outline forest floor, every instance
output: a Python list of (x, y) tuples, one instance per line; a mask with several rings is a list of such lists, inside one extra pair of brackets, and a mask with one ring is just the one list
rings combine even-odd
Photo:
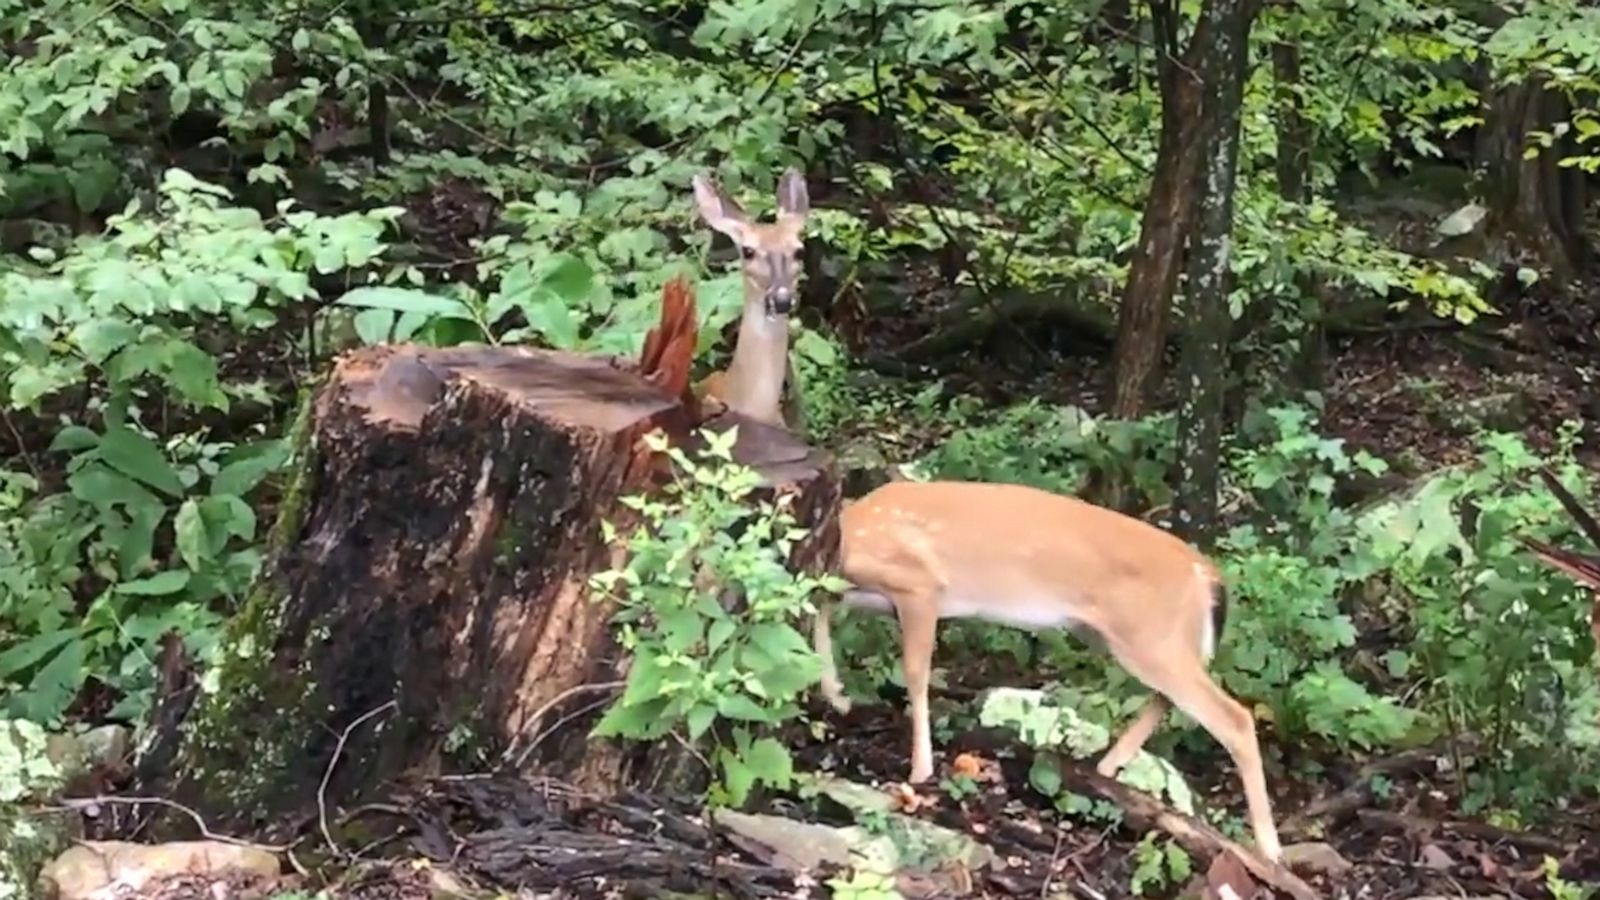
[[(418, 815), (398, 832), (410, 835), (364, 863), (345, 866), (331, 891), (339, 897), (403, 900), (439, 896), (439, 871), (452, 871), (492, 892), (523, 884), (523, 896), (574, 897), (659, 896), (639, 884), (688, 888), (698, 879), (728, 888), (728, 896), (785, 894), (770, 857), (706, 832), (694, 809), (658, 810), (652, 827), (641, 831), (639, 807), (577, 803), (555, 809), (506, 786), (490, 802), (483, 793), (456, 803), (454, 814)], [(1319, 776), (1292, 775), (1281, 762), (1269, 761), (1268, 775), (1280, 824), (1318, 800), (1343, 793), (1349, 800), (1316, 836), (1285, 834), (1285, 842), (1325, 840), (1349, 866), (1339, 872), (1301, 873), (1326, 898), (1555, 897), (1543, 861), (1555, 857), (1566, 880), (1600, 882), (1600, 801), (1552, 812), (1547, 820), (1524, 831), (1509, 830), (1459, 812), (1462, 787), (1451, 775), (1447, 751), (1435, 755), (1415, 754), (1383, 774), (1382, 798), (1371, 795), (1355, 761), (1331, 761)], [(1324, 432), (1423, 469), (1465, 460), (1474, 452), (1474, 434), (1487, 423), (1523, 433), (1545, 448), (1563, 418), (1586, 413), (1593, 401), (1583, 363), (1559, 354), (1537, 361), (1540, 371), (1518, 372), (1484, 365), (1447, 332), (1421, 329), (1336, 345), (1330, 357)], [(1128, 897), (1143, 854), (1135, 830), (1068, 820), (1029, 784), (1025, 749), (988, 731), (956, 728), (937, 748), (942, 773), (964, 751), (983, 761), (989, 778), (951, 794), (949, 779), (922, 786), (916, 816), (963, 832), (993, 849), (1005, 865), (976, 872), (972, 886), (977, 896)], [(840, 714), (813, 708), (825, 726), (790, 730), (797, 768), (879, 786), (895, 785), (906, 775), (908, 733), (898, 697)], [(1207, 808), (1242, 816), (1244, 805), (1234, 768), (1210, 745), (1172, 756)], [(1033, 688), (1038, 678), (993, 662), (958, 672), (941, 659), (948, 682), (935, 711), (995, 683)], [(1092, 411), (1104, 374), (1104, 360), (1076, 360), (1058, 368), (1049, 400), (1084, 402)], [(234, 883), (227, 893), (238, 898), (267, 897), (289, 889), (312, 892), (311, 882), (295, 877), (272, 884)], [(216, 899), (216, 889), (201, 880), (179, 878), (145, 896)], [(768, 811), (807, 821), (820, 815), (806, 804), (779, 800)], [(558, 852), (590, 858), (588, 866), (563, 870), (537, 854)], [(1145, 896), (1179, 896), (1182, 884), (1146, 884)], [(803, 897), (812, 886), (803, 879), (789, 889)], [(440, 861), (424, 867), (410, 861), (420, 855)], [(1590, 436), (1585, 455), (1600, 456)], [(662, 816), (678, 824), (662, 833)], [(1263, 742), (1272, 747), (1270, 727), (1263, 728)]]
[[(1471, 458), (1483, 426), (1524, 433), (1536, 447), (1548, 448), (1561, 421), (1581, 414), (1591, 424), (1583, 455), (1599, 461), (1600, 391), (1595, 390), (1600, 334), (1593, 323), (1568, 323), (1536, 311), (1522, 311), (1498, 330), (1514, 337), (1464, 340), (1458, 332), (1422, 327), (1336, 341), (1329, 352), (1322, 431), (1418, 472)], [(636, 809), (595, 803), (558, 805), (508, 786), (491, 797), (488, 783), (455, 804), (455, 815), (415, 813), (405, 841), (391, 842), (369, 855), (374, 865), (345, 860), (332, 893), (362, 900), (420, 900), (441, 895), (437, 871), (455, 866), (489, 891), (529, 882), (529, 862), (541, 848), (591, 858), (589, 869), (546, 867), (561, 878), (534, 894), (552, 897), (630, 896), (628, 872), (659, 866), (726, 886), (744, 873), (763, 886), (772, 861), (705, 832), (692, 809), (660, 810), (654, 831), (642, 830)], [(1328, 823), (1324, 839), (1352, 866), (1338, 875), (1308, 876), (1325, 897), (1395, 898), (1497, 896), (1552, 897), (1542, 860), (1556, 856), (1572, 878), (1600, 882), (1600, 803), (1558, 811), (1529, 832), (1513, 832), (1464, 816), (1456, 806), (1462, 787), (1436, 765), (1422, 764), (1387, 771), (1383, 798), (1363, 796)], [(928, 801), (915, 815), (965, 832), (995, 850), (1007, 865), (981, 873), (973, 886), (981, 896), (1127, 897), (1140, 858), (1139, 837), (1128, 829), (1071, 824), (1028, 784), (1027, 763), (990, 735), (959, 731), (937, 747), (943, 766), (965, 750), (998, 767), (998, 776), (955, 798), (936, 782), (919, 792)], [(822, 733), (794, 728), (796, 766), (878, 785), (896, 783), (906, 775), (908, 733), (897, 700), (860, 706), (847, 716), (825, 712)], [(953, 382), (958, 389), (1075, 403), (1097, 412), (1109, 362), (1102, 357), (1078, 356), (1025, 367), (1038, 374), (1010, 377), (976, 361), (955, 367)], [(1279, 764), (1268, 769), (1280, 823), (1316, 800), (1357, 786), (1359, 765), (1333, 765), (1318, 778), (1293, 777)], [(1203, 754), (1179, 753), (1173, 760), (1208, 806), (1243, 814), (1236, 772), (1213, 745)], [(272, 883), (235, 881), (220, 890), (207, 879), (176, 879), (144, 895), (170, 898), (247, 899), (315, 889), (313, 880), (292, 877)], [(946, 671), (950, 692), (972, 694), (1010, 673), (1007, 683), (1024, 688), (1027, 672)], [(240, 360), (273, 381), (297, 363), (278, 357)], [(516, 829), (543, 822), (545, 844)], [(779, 803), (769, 810), (805, 818), (812, 813)], [(436, 867), (413, 864), (419, 854), (442, 860)], [(1175, 885), (1151, 890), (1151, 896), (1175, 896)], [(902, 321), (913, 332), (930, 324)], [(382, 853), (403, 861), (377, 864)]]

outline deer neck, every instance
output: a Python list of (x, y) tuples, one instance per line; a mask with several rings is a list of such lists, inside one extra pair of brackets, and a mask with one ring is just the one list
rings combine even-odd
[(732, 360), (728, 370), (728, 406), (741, 413), (769, 424), (782, 426), (781, 398), (787, 366), (788, 318), (768, 316), (760, 299), (747, 297)]

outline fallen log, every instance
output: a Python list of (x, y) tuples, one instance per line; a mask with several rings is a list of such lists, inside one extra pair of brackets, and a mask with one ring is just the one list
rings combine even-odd
[[(637, 519), (619, 500), (658, 485), (664, 461), (640, 440), (659, 428), (681, 447), (695, 444), (694, 428), (740, 428), (734, 458), (764, 474), (767, 492), (792, 494), (791, 510), (811, 534), (792, 549), (790, 566), (812, 572), (832, 567), (837, 549), (838, 482), (830, 459), (784, 432), (725, 415), (701, 424), (687, 389), (689, 340), (654, 333), (646, 343), (644, 366), (600, 356), (512, 347), (376, 346), (341, 358), (310, 408), (307, 436), (262, 577), (230, 630), (215, 689), (195, 704), (169, 772), (151, 773), (144, 790), (174, 797), (218, 828), (282, 836), (319, 821), (325, 838), (340, 808), (360, 802), (388, 780), (513, 760), (602, 793), (673, 768), (669, 742), (641, 748), (588, 740), (587, 733), (626, 661), (613, 642), (610, 604), (590, 595), (589, 576), (622, 563), (623, 547), (606, 543), (600, 525), (608, 520), (625, 534)], [(683, 314), (669, 299), (666, 320)]]
[(1234, 856), (1255, 879), (1298, 900), (1317, 900), (1319, 894), (1285, 866), (1272, 864), (1223, 835), (1208, 823), (1169, 807), (1156, 798), (1102, 775), (1057, 755), (1057, 767), (1064, 785), (1083, 793), (1091, 794), (1113, 803), (1122, 809), (1129, 824), (1137, 830), (1159, 830), (1169, 835), (1189, 854), (1208, 862), (1225, 853)]

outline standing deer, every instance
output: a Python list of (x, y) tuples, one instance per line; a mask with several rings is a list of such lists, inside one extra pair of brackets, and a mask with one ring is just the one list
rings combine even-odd
[[(939, 619), (973, 617), (1022, 628), (1063, 627), (1106, 646), (1119, 664), (1156, 692), (1098, 764), (1099, 773), (1110, 778), (1139, 751), (1172, 704), (1196, 720), (1228, 751), (1239, 769), (1257, 848), (1273, 864), (1281, 860), (1252, 714), (1213, 682), (1207, 668), (1224, 624), (1227, 597), (1216, 567), (1189, 544), (1143, 521), (1069, 497), (1019, 485), (998, 483), (889, 482), (847, 506), (841, 516), (841, 574), (851, 585), (841, 599), (849, 607), (897, 615), (902, 635), (902, 662), (909, 698), (912, 736), (910, 781), (923, 782), (934, 773), (928, 703), (931, 664)], [(838, 601), (827, 601), (818, 611), (812, 640), (823, 665), (820, 693), (840, 712), (849, 710), (833, 661), (829, 620)]]
[(802, 175), (791, 167), (780, 178), (777, 190), (778, 210), (775, 223), (754, 223), (742, 208), (705, 174), (696, 174), (692, 183), (699, 212), (709, 226), (731, 238), (742, 250), (744, 305), (732, 360), (726, 370), (715, 372), (695, 386), (697, 394), (719, 401), (732, 411), (769, 425), (803, 430), (789, 353), (789, 319), (796, 297), (804, 228), (809, 211), (808, 191)]

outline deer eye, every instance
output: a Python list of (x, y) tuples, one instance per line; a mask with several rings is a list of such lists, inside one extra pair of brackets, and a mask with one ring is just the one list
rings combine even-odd
[(745, 259), (753, 259), (757, 253), (754, 248), (742, 246), (740, 251)]

